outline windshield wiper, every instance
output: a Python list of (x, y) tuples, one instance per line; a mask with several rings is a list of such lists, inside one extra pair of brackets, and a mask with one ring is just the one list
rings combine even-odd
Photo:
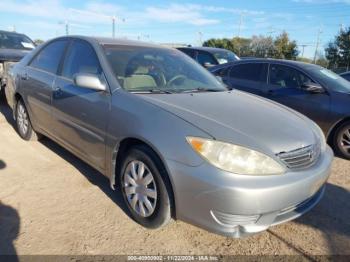
[(185, 90), (180, 91), (180, 92), (185, 93), (200, 92), (220, 92), (225, 90), (214, 89), (212, 88), (207, 88), (199, 87), (197, 88)]
[(137, 93), (146, 93), (163, 94), (172, 94), (174, 93), (168, 90), (162, 89), (140, 89), (138, 90), (130, 90), (130, 92)]
[(162, 93), (169, 94), (173, 94), (173, 92), (168, 90), (160, 89), (152, 89), (148, 90), (149, 92), (154, 93)]

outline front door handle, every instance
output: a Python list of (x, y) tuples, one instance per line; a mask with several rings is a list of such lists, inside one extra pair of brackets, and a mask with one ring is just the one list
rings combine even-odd
[(23, 73), (25, 74), (21, 75), (21, 79), (24, 80), (28, 80), (29, 78), (27, 73)]
[(58, 86), (57, 86), (53, 88), (53, 91), (56, 92), (60, 92), (61, 90), (62, 89)]

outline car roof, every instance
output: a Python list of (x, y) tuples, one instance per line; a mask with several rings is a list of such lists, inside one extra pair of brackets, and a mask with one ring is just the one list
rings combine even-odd
[(89, 42), (93, 42), (102, 45), (117, 45), (132, 46), (149, 47), (165, 49), (171, 49), (173, 48), (166, 47), (159, 45), (140, 41), (124, 39), (115, 38), (101, 37), (86, 36), (78, 35), (71, 35), (69, 36), (64, 36), (53, 39), (49, 41), (53, 41), (59, 39), (80, 39), (85, 40)]
[(25, 35), (25, 34), (12, 31), (10, 31), (0, 30), (0, 33), (12, 34), (21, 35)]
[(194, 50), (205, 51), (209, 52), (222, 51), (231, 51), (223, 48), (207, 47), (177, 47), (177, 49), (183, 49)]
[(303, 62), (299, 61), (289, 60), (276, 59), (264, 58), (246, 58), (248, 59), (243, 59), (224, 64), (213, 67), (210, 71), (214, 71), (220, 68), (222, 68), (238, 64), (253, 63), (275, 63), (285, 65), (291, 65), (304, 69), (308, 69), (317, 67), (319, 68), (320, 66), (313, 64)]

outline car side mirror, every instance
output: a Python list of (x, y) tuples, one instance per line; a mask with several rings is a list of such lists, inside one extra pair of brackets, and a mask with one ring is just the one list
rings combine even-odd
[(80, 87), (91, 89), (99, 91), (106, 91), (106, 86), (103, 84), (98, 76), (93, 74), (76, 74), (74, 77), (74, 84)]
[(308, 92), (313, 93), (323, 93), (325, 92), (324, 88), (320, 85), (316, 83), (304, 83), (302, 86), (303, 89)]

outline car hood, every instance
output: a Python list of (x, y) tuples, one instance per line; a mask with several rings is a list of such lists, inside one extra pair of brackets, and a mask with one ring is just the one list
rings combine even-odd
[(278, 104), (262, 98), (235, 90), (229, 92), (178, 94), (166, 94), (140, 95), (147, 101), (177, 116), (201, 129), (217, 140), (228, 142), (268, 153), (275, 154), (282, 152), (286, 152), (317, 143), (316, 142), (316, 133), (312, 122), (294, 111)]
[(0, 49), (0, 61), (9, 61), (16, 62), (20, 61), (23, 57), (31, 51), (31, 50), (13, 49)]

